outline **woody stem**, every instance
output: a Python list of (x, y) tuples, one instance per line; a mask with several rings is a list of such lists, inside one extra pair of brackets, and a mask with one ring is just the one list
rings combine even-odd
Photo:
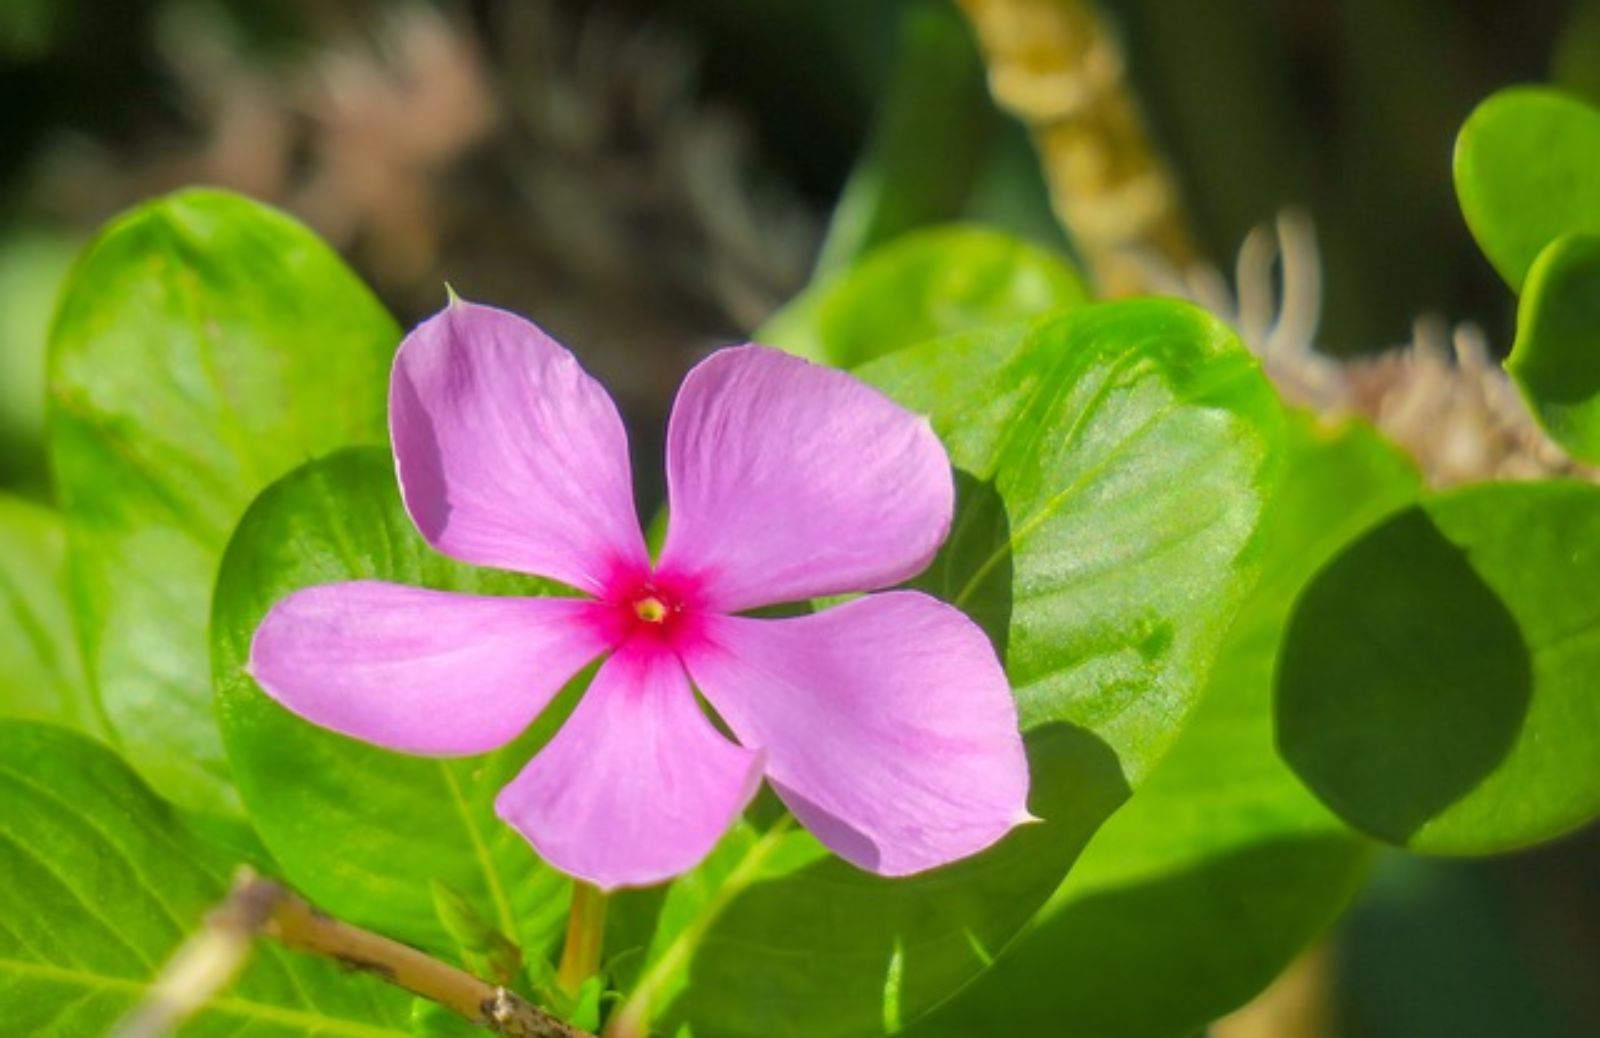
[(452, 1010), (473, 1024), (508, 1038), (592, 1038), (512, 993), (396, 941), (325, 915), (285, 886), (245, 868), (240, 871), (227, 898), (208, 914), (202, 927), (184, 941), (138, 1003), (116, 1027), (113, 1038), (167, 1038), (232, 982), (248, 963), (257, 938), (266, 937), (294, 951), (335, 961), (348, 970), (364, 972)]
[(558, 985), (569, 995), (575, 995), (587, 979), (598, 972), (602, 954), (607, 901), (607, 896), (595, 886), (575, 880), (565, 942), (557, 974)]

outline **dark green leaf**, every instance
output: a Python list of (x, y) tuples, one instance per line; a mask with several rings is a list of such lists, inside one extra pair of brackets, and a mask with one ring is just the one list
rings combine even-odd
[(921, 1038), (992, 1033), (1049, 1033), (1056, 1022), (1070, 1021), (1073, 1033), (1134, 1038), (1186, 1038), (1262, 989), (1343, 906), (1365, 872), (1364, 844), (1305, 790), (1279, 758), (1272, 743), (1271, 677), (1280, 635), (1295, 593), (1338, 547), (1379, 517), (1415, 498), (1418, 476), (1401, 455), (1364, 426), (1326, 432), (1302, 416), (1293, 423), (1285, 482), (1271, 513), (1271, 537), (1262, 578), (1231, 632), (1194, 718), (1151, 777), (1096, 835), (1065, 882), (997, 965), (912, 1032)]
[(368, 291), (312, 233), (275, 211), (220, 192), (191, 191), (150, 203), (115, 222), (89, 250), (69, 279), (51, 338), (49, 435), (52, 462), (71, 544), (73, 596), (89, 677), (119, 742), (136, 768), (164, 793), (193, 807), (222, 808), (237, 804), (212, 716), (205, 622), (218, 559), (235, 522), (258, 491), (298, 463), (352, 442), (383, 442), (387, 364), (399, 336), (395, 325)]
[(974, 614), (1001, 648), (1020, 703), (1033, 777), (1032, 809), (1045, 823), (1021, 828), (988, 853), (917, 878), (887, 881), (843, 865), (801, 831), (744, 828), (733, 833), (701, 872), (622, 911), (656, 911), (659, 929), (624, 1012), (653, 997), (663, 1009), (666, 1030), (685, 1020), (697, 1036), (859, 1034), (896, 1030), (977, 974), (1047, 898), (1094, 829), (1150, 771), (1192, 707), (1234, 612), (1256, 575), (1258, 523), (1274, 477), (1279, 406), (1256, 365), (1225, 328), (1183, 303), (1147, 302), (1095, 307), (1043, 321), (1027, 333), (977, 334), (896, 353), (863, 372), (905, 405), (931, 415), (957, 466), (960, 497), (954, 534), (921, 584)]
[(1577, 234), (1560, 238), (1543, 251), (1528, 276), (1519, 308), (1517, 340), (1505, 367), (1524, 394), (1543, 427), (1571, 454), (1586, 461), (1600, 463), (1600, 234)]
[(1509, 285), (1519, 292), (1536, 258), (1553, 240), (1572, 232), (1600, 233), (1600, 111), (1579, 100), (1547, 87), (1516, 87), (1497, 92), (1478, 107), (1463, 126), (1456, 145), (1454, 177), (1461, 208), (1481, 248)]
[(1305, 783), (1346, 820), (1386, 841), (1431, 853), (1478, 854), (1509, 850), (1566, 832), (1600, 813), (1600, 697), (1594, 696), (1593, 675), (1600, 671), (1600, 600), (1591, 590), (1600, 578), (1600, 487), (1572, 482), (1478, 486), (1442, 495), (1396, 515), (1349, 547), (1315, 578), (1296, 608), (1285, 642), (1278, 678), (1277, 724), (1280, 748)]
[[(199, 838), (108, 749), (63, 728), (17, 721), (0, 721), (0, 1000), (5, 1034), (34, 1038), (98, 1038), (139, 1001), (170, 954), (223, 896), (237, 855)], [(312, 960), (262, 944), (242, 978), (207, 1007), (183, 1033), (199, 1038), (262, 1034), (324, 1038), (406, 1038), (406, 996), (371, 979), (348, 976), (328, 962)]]
[(836, 207), (817, 264), (818, 271), (831, 272), (848, 266), (870, 250), (918, 227), (956, 219), (976, 180), (996, 118), (986, 92), (982, 64), (969, 29), (958, 11), (936, 0), (905, 5), (891, 78), (879, 110), (871, 138), (849, 178)]
[(856, 266), (809, 289), (767, 323), (756, 339), (820, 362), (842, 367), (857, 366), (903, 347), (980, 328), (1021, 322), (1045, 313), (1083, 303), (1087, 293), (1077, 274), (1057, 255), (1006, 235), (973, 227), (949, 227), (910, 234), (872, 253)]
[(432, 551), (414, 529), (400, 502), (391, 455), (380, 448), (351, 448), (305, 466), (271, 486), (246, 513), (224, 557), (214, 603), (212, 631), (219, 718), (239, 789), (258, 832), (290, 881), (323, 907), (343, 917), (450, 955), (457, 946), (435, 911), (432, 887), (440, 881), (470, 900), (476, 910), (533, 956), (546, 951), (557, 937), (567, 905), (568, 882), (536, 859), (527, 843), (493, 814), (493, 798), (559, 721), (560, 711), (548, 711), (528, 737), (490, 756), (455, 760), (427, 759), (396, 754), (331, 733), (298, 718), (264, 695), (244, 671), (254, 630), (274, 602), (302, 586), (369, 578), (474, 593), (542, 593), (545, 586), (531, 579), (459, 565)]
[(45, 719), (90, 731), (99, 730), (99, 719), (85, 683), (66, 595), (65, 535), (60, 518), (50, 510), (0, 494), (0, 715)]

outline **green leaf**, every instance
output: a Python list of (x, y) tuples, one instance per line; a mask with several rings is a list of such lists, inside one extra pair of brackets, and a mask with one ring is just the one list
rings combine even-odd
[(1389, 842), (1427, 853), (1480, 854), (1510, 850), (1564, 833), (1600, 814), (1600, 697), (1594, 696), (1593, 677), (1600, 667), (1600, 600), (1591, 591), (1600, 578), (1600, 487), (1574, 482), (1474, 486), (1408, 508), (1364, 536), (1319, 573), (1299, 602), (1287, 633), (1278, 678), (1277, 725), (1281, 751), (1307, 785), (1347, 821)]
[(842, 192), (817, 261), (817, 270), (827, 273), (848, 266), (870, 250), (920, 226), (949, 221), (959, 215), (977, 179), (996, 118), (986, 91), (982, 63), (969, 28), (958, 11), (938, 1), (920, 0), (904, 7), (892, 73), (869, 141)]
[(1261, 513), (1276, 484), (1282, 424), (1281, 406), (1255, 361), (1227, 327), (1194, 307), (1165, 299), (1096, 305), (1038, 322), (1014, 351), (1003, 336), (978, 334), (893, 355), (861, 372), (907, 407), (930, 415), (956, 466), (961, 497), (950, 538), (919, 584), (983, 623), (1004, 654), (1025, 729), (1060, 721), (1089, 730), (1113, 749), (1131, 783), (1142, 780), (1171, 741), (1198, 695), (1230, 622), (1258, 573)]
[(1505, 365), (1543, 427), (1573, 456), (1600, 464), (1600, 234), (1575, 234), (1558, 239), (1542, 252), (1528, 275), (1519, 307), (1516, 344)]
[(414, 529), (399, 499), (392, 459), (384, 448), (352, 448), (308, 464), (271, 486), (245, 514), (224, 558), (214, 602), (212, 627), (218, 714), (234, 773), (252, 822), (291, 883), (334, 914), (446, 955), (455, 955), (456, 943), (436, 912), (432, 886), (441, 882), (465, 897), (496, 929), (518, 941), (531, 958), (549, 949), (558, 935), (567, 905), (568, 882), (538, 861), (525, 841), (494, 816), (492, 799), (561, 720), (561, 710), (546, 711), (529, 736), (492, 755), (452, 761), (396, 754), (334, 734), (303, 721), (268, 698), (245, 672), (252, 635), (272, 604), (299, 587), (366, 578), (473, 593), (543, 593), (547, 587), (536, 580), (459, 565), (432, 551)]
[(520, 976), (523, 966), (520, 948), (486, 918), (470, 898), (435, 878), (430, 885), (437, 917), (462, 953), (462, 958), (470, 972), (495, 984), (509, 987)]
[[(6, 1033), (41, 1038), (91, 1038), (107, 1034), (114, 1023), (139, 1001), (169, 956), (225, 893), (237, 855), (201, 840), (108, 749), (67, 729), (19, 721), (0, 721), (0, 998)], [(263, 1033), (310, 1038), (405, 1038), (408, 997), (369, 978), (347, 976), (330, 963), (295, 955), (262, 943), (241, 979), (207, 1006), (183, 1034), (207, 1038)]]
[(636, 1013), (641, 999), (656, 999), (664, 1032), (686, 1021), (698, 1036), (856, 1034), (896, 1031), (980, 972), (1053, 891), (1091, 833), (1150, 771), (1194, 704), (1231, 618), (1256, 575), (1258, 524), (1275, 475), (1279, 405), (1254, 362), (1224, 327), (1185, 304), (1152, 301), (1095, 307), (1043, 321), (1027, 332), (977, 334), (896, 353), (862, 372), (907, 406), (930, 415), (958, 467), (959, 504), (953, 535), (921, 585), (967, 610), (988, 630), (1002, 652), (1021, 708), (1033, 779), (1030, 807), (1045, 823), (1024, 827), (981, 856), (918, 877), (889, 881), (843, 865), (798, 829), (736, 830), (701, 871), (630, 910), (656, 912), (660, 930), (622, 1012)]
[(35, 718), (93, 731), (99, 730), (99, 719), (85, 683), (66, 595), (66, 558), (65, 535), (60, 518), (50, 510), (0, 494), (0, 715)]
[(1284, 485), (1274, 504), (1265, 572), (1227, 639), (1201, 704), (1171, 752), (1129, 802), (1098, 832), (1064, 883), (995, 967), (911, 1032), (921, 1038), (989, 1033), (1045, 1033), (1062, 1020), (1076, 1033), (1136, 1038), (1186, 1038), (1257, 993), (1341, 910), (1365, 873), (1365, 844), (1305, 791), (1273, 746), (1271, 677), (1281, 632), (1296, 593), (1324, 560), (1376, 519), (1415, 498), (1419, 479), (1407, 460), (1364, 425), (1326, 431), (1299, 415), (1292, 425)]
[(79, 247), (69, 238), (38, 231), (25, 231), (0, 237), (0, 483), (15, 485), (20, 482), (43, 489), (45, 469), (44, 426), (46, 344), (53, 307)]
[(973, 227), (946, 227), (907, 235), (875, 251), (856, 266), (809, 289), (772, 318), (757, 334), (757, 340), (823, 363), (844, 367), (859, 365), (903, 347), (984, 327), (1011, 324), (1082, 303), (1087, 297), (1082, 281), (1067, 263), (1051, 252), (1000, 233)]
[(387, 365), (398, 337), (396, 326), (368, 291), (311, 232), (271, 209), (224, 193), (192, 190), (150, 203), (113, 223), (82, 258), (66, 287), (51, 340), (49, 437), (52, 464), (71, 543), (73, 598), (89, 677), (121, 746), (134, 766), (162, 792), (188, 805), (219, 810), (236, 804), (211, 709), (205, 622), (218, 559), (234, 524), (258, 490), (300, 462), (354, 442), (383, 442)]
[(1498, 92), (1480, 104), (1464, 124), (1456, 144), (1454, 170), (1456, 189), (1463, 214), (1484, 253), (1510, 286), (1518, 292), (1536, 258), (1553, 240), (1572, 232), (1600, 233), (1600, 110), (1558, 91), (1540, 87), (1515, 87)]
[(484, 1030), (441, 1005), (422, 999), (416, 999), (413, 1004), (411, 1012), (411, 1032), (414, 1038), (483, 1038)]

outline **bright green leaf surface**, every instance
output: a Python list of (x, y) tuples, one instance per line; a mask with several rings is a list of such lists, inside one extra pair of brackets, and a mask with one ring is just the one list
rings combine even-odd
[(962, 500), (946, 547), (919, 584), (975, 616), (1003, 650), (1025, 729), (1064, 722), (1090, 731), (1113, 750), (1130, 782), (1140, 782), (1170, 743), (1195, 700), (1233, 615), (1257, 575), (1261, 511), (1275, 484), (1282, 415), (1277, 399), (1256, 363), (1226, 327), (1193, 307), (1165, 299), (1094, 306), (1039, 322), (1014, 352), (1003, 335), (977, 335), (889, 357), (862, 373), (910, 408), (930, 415), (956, 466)]
[(218, 559), (235, 522), (258, 491), (295, 465), (351, 442), (383, 442), (387, 364), (398, 338), (397, 328), (370, 293), (311, 232), (271, 209), (222, 193), (196, 190), (147, 204), (114, 223), (93, 245), (70, 277), (52, 335), (49, 436), (53, 468), (72, 546), (73, 596), (90, 680), (130, 761), (160, 790), (182, 803), (216, 809), (236, 803), (212, 715), (205, 622)]
[[(6, 1034), (36, 1038), (100, 1038), (138, 1001), (171, 953), (223, 896), (238, 855), (200, 839), (108, 749), (62, 728), (17, 721), (0, 721), (0, 1020)], [(230, 1038), (237, 1035), (319, 1038), (405, 1038), (407, 997), (370, 979), (350, 976), (331, 965), (261, 945), (242, 978), (209, 1005), (181, 1034), (195, 1038)]]
[(1519, 292), (1536, 258), (1553, 240), (1572, 232), (1600, 233), (1600, 111), (1577, 99), (1548, 88), (1515, 87), (1498, 92), (1478, 106), (1462, 128), (1456, 146), (1454, 176), (1461, 209), (1481, 248), (1510, 286)]
[[(542, 593), (544, 586), (531, 579), (459, 565), (432, 551), (412, 527), (399, 498), (391, 456), (381, 448), (352, 448), (301, 468), (270, 487), (245, 515), (223, 561), (214, 604), (213, 630), (218, 714), (237, 783), (256, 829), (290, 881), (324, 908), (351, 920), (453, 956), (458, 947), (434, 908), (433, 884), (441, 883), (465, 896), (494, 927), (522, 942), (530, 957), (548, 950), (566, 913), (568, 883), (538, 861), (525, 841), (493, 815), (492, 798), (532, 754), (527, 739), (487, 757), (445, 760), (398, 755), (323, 730), (291, 714), (261, 692), (244, 671), (254, 631), (273, 603), (297, 588), (346, 580), (371, 579), (474, 593)], [(529, 738), (536, 740), (551, 729), (557, 716), (549, 710)]]
[(931, 415), (959, 470), (960, 505), (951, 541), (921, 584), (974, 614), (1001, 647), (1020, 702), (1033, 776), (1032, 810), (1046, 821), (1017, 831), (989, 853), (907, 881), (879, 879), (825, 856), (805, 832), (735, 832), (710, 864), (720, 882), (689, 876), (653, 906), (666, 937), (653, 943), (640, 985), (675, 994), (661, 1023), (668, 1030), (686, 1020), (698, 1036), (865, 1035), (899, 1029), (979, 973), (1054, 889), (1090, 834), (1154, 765), (1195, 702), (1230, 619), (1255, 576), (1257, 526), (1273, 479), (1279, 406), (1254, 362), (1223, 327), (1182, 303), (1144, 302), (1097, 307), (1041, 322), (1030, 331), (979, 334), (899, 352), (863, 372), (908, 406)]
[(1571, 455), (1600, 464), (1600, 234), (1578, 234), (1560, 238), (1541, 254), (1529, 274), (1519, 306), (1517, 340), (1505, 366), (1545, 428)]
[(65, 534), (59, 517), (50, 510), (0, 494), (0, 715), (37, 718), (89, 730), (98, 729), (98, 718), (86, 688), (66, 596)]
[(1275, 753), (1272, 726), (1272, 670), (1283, 625), (1297, 591), (1338, 547), (1378, 518), (1414, 498), (1419, 480), (1407, 460), (1364, 426), (1325, 431), (1296, 415), (1284, 484), (1271, 514), (1271, 535), (1263, 576), (1230, 634), (1195, 717), (1147, 783), (1101, 828), (1061, 888), (996, 966), (913, 1032), (920, 1038), (1045, 1033), (1062, 1020), (1084, 1038), (1186, 1038), (1256, 994), (1341, 909), (1365, 872), (1366, 846), (1304, 789)]
[(1600, 511), (1600, 487), (1574, 482), (1477, 486), (1439, 496), (1398, 514), (1349, 547), (1315, 578), (1296, 608), (1284, 645), (1278, 678), (1278, 740), (1286, 759), (1313, 790), (1348, 821), (1387, 841), (1424, 852), (1479, 855), (1515, 848), (1566, 832), (1600, 813), (1600, 697), (1594, 694), (1593, 677), (1600, 665)]
[(974, 227), (949, 227), (909, 234), (879, 249), (852, 268), (813, 287), (792, 302), (757, 333), (757, 340), (840, 368), (859, 365), (903, 347), (975, 329), (1021, 321), (1084, 302), (1087, 293), (1079, 277), (1065, 261), (1050, 252), (1004, 234)]

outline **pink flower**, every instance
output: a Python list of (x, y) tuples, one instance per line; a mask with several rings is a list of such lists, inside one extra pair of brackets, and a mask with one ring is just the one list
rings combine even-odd
[[(670, 534), (653, 565), (636, 516), (625, 430), (610, 398), (565, 349), (533, 325), (502, 310), (456, 302), (409, 334), (394, 361), (389, 416), (400, 484), (409, 515), (433, 548), (463, 562), (539, 574), (585, 592), (585, 598), (490, 598), (363, 581), (308, 588), (277, 602), (254, 636), (250, 670), (270, 696), (313, 723), (396, 751), (437, 756), (485, 753), (514, 739), (583, 666), (606, 659), (561, 731), (498, 796), (496, 809), (552, 866), (604, 888), (656, 883), (695, 867), (748, 804), (764, 775), (798, 819), (844, 859), (886, 876), (914, 873), (978, 852), (1027, 819), (1028, 770), (1006, 677), (984, 632), (953, 607), (911, 590), (871, 595), (806, 616), (768, 620), (737, 615), (760, 606), (894, 586), (925, 568), (948, 533), (954, 501), (950, 463), (927, 422), (853, 377), (756, 345), (720, 350), (689, 373), (674, 405), (667, 438)], [(693, 682), (738, 742), (725, 738), (697, 703)]]

